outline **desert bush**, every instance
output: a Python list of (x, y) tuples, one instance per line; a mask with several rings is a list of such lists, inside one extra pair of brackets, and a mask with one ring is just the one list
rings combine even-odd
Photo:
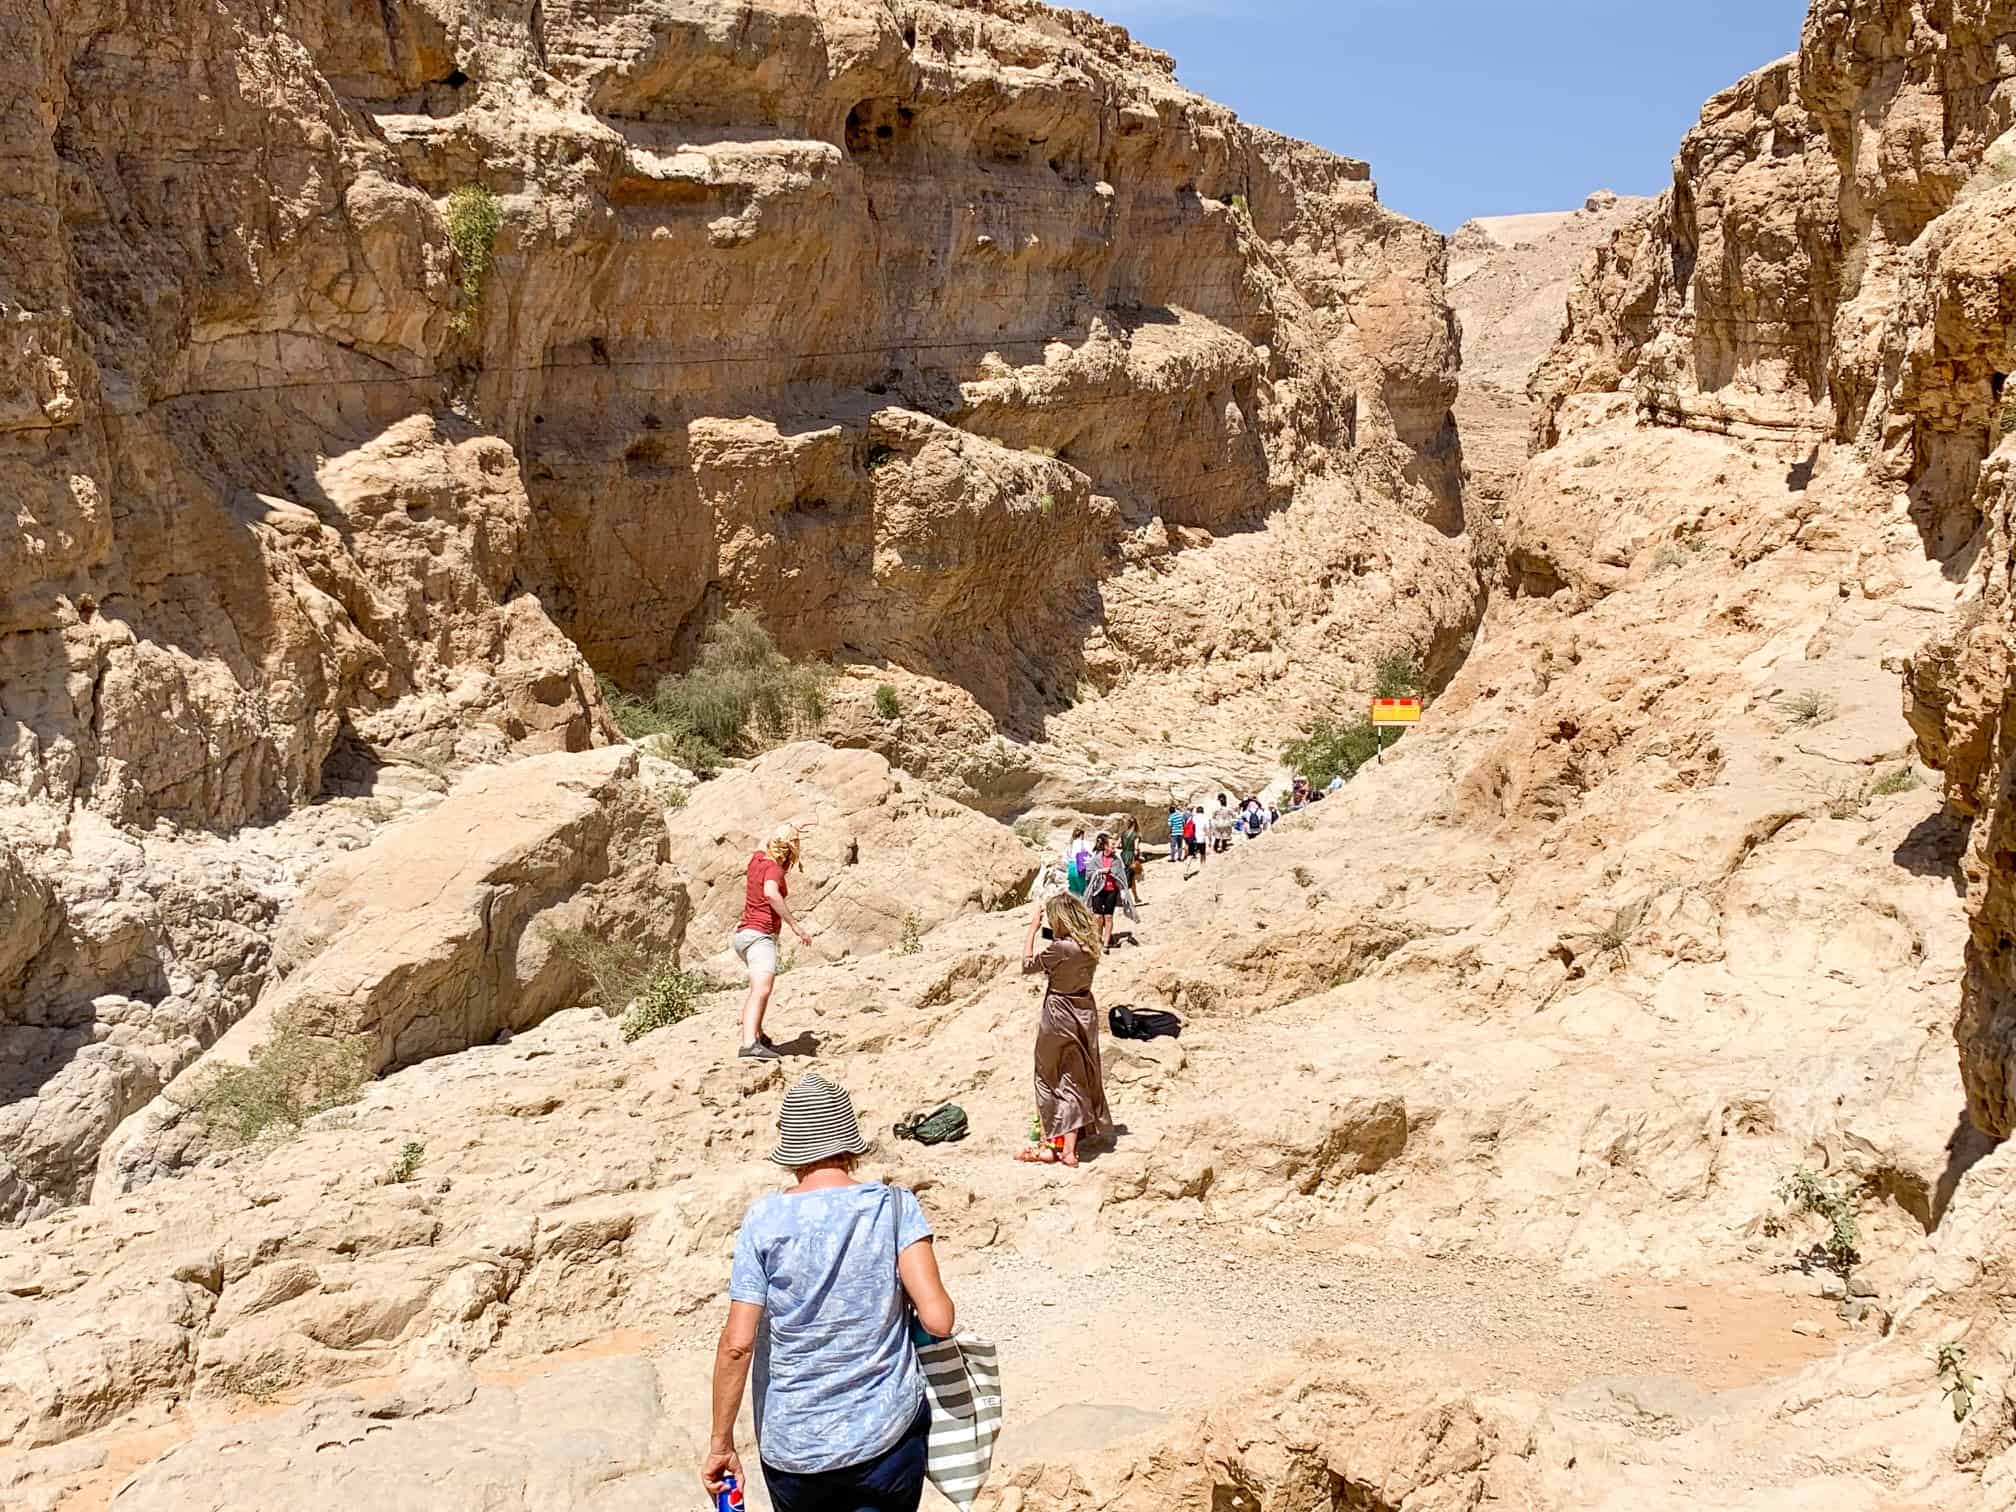
[(1870, 797), (1884, 797), (1911, 791), (1920, 786), (1920, 779), (1914, 768), (1907, 764), (1879, 774), (1869, 783), (1868, 792)]
[(905, 914), (901, 922), (901, 933), (897, 952), (904, 955), (913, 955), (921, 952), (921, 923), (916, 913), (912, 911)]
[(638, 995), (651, 970), (644, 953), (623, 942), (604, 939), (580, 929), (547, 925), (541, 927), (545, 939), (566, 959), (582, 970), (591, 980), (600, 1006), (606, 1011), (623, 1009)]
[(1240, 743), (1239, 749), (1243, 754), (1250, 755), (1255, 754), (1256, 740), (1253, 735), (1247, 734)]
[(653, 703), (625, 692), (607, 677), (598, 677), (603, 700), (620, 732), (633, 741), (666, 732), (669, 724)]
[(1247, 197), (1243, 194), (1236, 193), (1231, 197), (1230, 204), (1234, 211), (1241, 215), (1246, 215), (1248, 211), (1248, 204)]
[(1859, 1188), (1853, 1185), (1827, 1180), (1802, 1165), (1781, 1184), (1780, 1193), (1796, 1214), (1814, 1214), (1828, 1224), (1828, 1230), (1819, 1247), (1829, 1267), (1846, 1277), (1859, 1258), (1860, 1234), (1856, 1211)]
[(1614, 969), (1622, 970), (1630, 964), (1632, 942), (1644, 919), (1646, 904), (1639, 902), (1618, 907), (1607, 922), (1593, 929), (1568, 936), (1570, 941), (1606, 958)]
[(670, 960), (654, 959), (624, 942), (605, 940), (580, 929), (548, 927), (544, 932), (554, 948), (588, 974), (604, 1012), (625, 1011), (620, 1027), (626, 1040), (634, 1040), (651, 1031), (691, 1016), (700, 997), (736, 985), (703, 972), (687, 970)]
[(1652, 567), (1654, 572), (1659, 572), (1684, 568), (1708, 553), (1710, 548), (1708, 543), (1696, 537), (1688, 537), (1666, 543), (1660, 546), (1653, 556)]
[(1802, 728), (1814, 726), (1831, 720), (1838, 712), (1838, 701), (1830, 694), (1811, 690), (1778, 698), (1775, 703), (1791, 726)]
[(1843, 779), (1821, 790), (1821, 805), (1829, 817), (1838, 820), (1855, 819), (1863, 814), (1870, 796), (1870, 788), (1862, 777)]
[(407, 1141), (388, 1172), (393, 1183), (403, 1183), (411, 1179), (417, 1172), (424, 1160), (425, 1149), (422, 1143), (415, 1141)]
[(666, 811), (676, 811), (684, 809), (690, 801), (690, 788), (672, 788), (663, 794), (663, 805)]
[(874, 695), (875, 708), (879, 717), (886, 721), (893, 721), (900, 717), (901, 709), (900, 701), (896, 690), (891, 684), (883, 683), (876, 687)]
[(1201, 981), (1191, 981), (1183, 984), (1180, 990), (1180, 998), (1183, 1004), (1195, 1012), (1209, 1013), (1217, 1008), (1222, 1000), (1220, 990), (1215, 984)]
[(1368, 717), (1341, 723), (1325, 717), (1316, 719), (1304, 728), (1303, 734), (1283, 747), (1281, 757), (1283, 763), (1318, 787), (1326, 786), (1337, 775), (1353, 778), (1364, 764), (1374, 759), (1379, 750), (1379, 735)]
[(824, 717), (823, 672), (815, 665), (794, 663), (778, 651), (768, 631), (752, 612), (739, 609), (712, 626), (703, 642), (698, 662), (690, 671), (661, 680), (656, 692), (655, 704), (676, 729), (685, 730), (722, 753), (750, 753), (815, 728)]
[(276, 1022), (272, 1036), (252, 1051), (248, 1065), (217, 1067), (195, 1092), (195, 1106), (205, 1127), (246, 1144), (279, 1127), (291, 1132), (317, 1113), (354, 1101), (371, 1074), (369, 1037), (334, 1038), (313, 1034), (291, 1019)]
[(653, 1031), (685, 1020), (696, 1013), (700, 997), (727, 985), (702, 973), (687, 971), (670, 962), (660, 962), (649, 969), (619, 1026), (625, 1042), (632, 1042)]
[(1029, 815), (1015, 821), (1012, 827), (1013, 832), (1027, 844), (1040, 848), (1047, 842), (1050, 828), (1048, 822), (1038, 816)]
[(453, 317), (453, 327), (459, 335), (468, 333), (483, 302), (496, 239), (502, 225), (502, 205), (494, 193), (481, 186), (465, 185), (452, 192), (448, 198), (445, 219), (459, 269), (462, 300)]

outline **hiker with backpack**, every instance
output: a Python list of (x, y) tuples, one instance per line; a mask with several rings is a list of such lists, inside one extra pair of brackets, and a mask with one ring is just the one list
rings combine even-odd
[(1110, 943), (1114, 914), (1121, 907), (1127, 892), (1126, 874), (1120, 856), (1115, 852), (1111, 836), (1102, 831), (1097, 838), (1087, 869), (1087, 882), (1084, 896), (1086, 904), (1097, 922), (1098, 936), (1102, 948)]
[(746, 872), (744, 911), (731, 945), (748, 970), (750, 982), (741, 1017), (741, 1041), (738, 1059), (781, 1060), (781, 1054), (764, 1031), (763, 1023), (779, 967), (778, 936), (782, 925), (787, 923), (802, 943), (809, 947), (813, 940), (786, 903), (789, 873), (802, 855), (802, 830), (795, 824), (781, 825), (764, 847), (751, 855)]
[[(1035, 1087), (1041, 1139), (1016, 1155), (1017, 1161), (1078, 1167), (1080, 1140), (1099, 1138), (1113, 1125), (1104, 1092), (1098, 1014), (1091, 984), (1102, 953), (1099, 933), (1087, 905), (1067, 895), (1057, 895), (1035, 913), (1028, 929), (1022, 971), (1047, 976), (1035, 1043)], [(1038, 935), (1047, 926), (1052, 939), (1038, 951)]]
[(869, 1149), (846, 1091), (814, 1073), (787, 1091), (777, 1122), (779, 1140), (768, 1159), (792, 1172), (794, 1186), (755, 1199), (742, 1220), (731, 1269), (729, 1315), (719, 1339), (712, 1380), (712, 1428), (700, 1475), (710, 1495), (724, 1491), (728, 1474), (745, 1484), (734, 1428), (754, 1362), (756, 1438), (774, 1512), (916, 1512), (925, 1480), (930, 1417), (912, 1320), (935, 1340), (953, 1335), (956, 1311), (939, 1274), (931, 1226), (914, 1192), (855, 1177), (856, 1163)]

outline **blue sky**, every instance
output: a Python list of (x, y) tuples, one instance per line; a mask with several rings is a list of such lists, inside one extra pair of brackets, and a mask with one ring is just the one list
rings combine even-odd
[(1672, 154), (1707, 98), (1751, 70), (1796, 49), (1805, 0), (1493, 0), (1067, 0), (1129, 27), (1142, 40), (1173, 53), (1184, 85), (1233, 106), (1249, 120), (1371, 162), (1384, 203), (1448, 232), (1472, 216), (1573, 208), (1598, 187), (1648, 195), (1668, 186)]

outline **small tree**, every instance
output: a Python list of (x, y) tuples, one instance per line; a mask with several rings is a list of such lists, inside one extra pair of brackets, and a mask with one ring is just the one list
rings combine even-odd
[(1399, 698), (1417, 696), (1423, 691), (1424, 679), (1419, 663), (1410, 651), (1396, 651), (1382, 658), (1375, 669), (1374, 698)]
[(877, 685), (874, 695), (875, 708), (879, 717), (886, 721), (894, 721), (900, 717), (901, 707), (896, 689), (889, 682)]

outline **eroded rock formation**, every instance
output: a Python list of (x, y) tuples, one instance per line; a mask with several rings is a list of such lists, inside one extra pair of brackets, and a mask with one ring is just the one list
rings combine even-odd
[[(686, 664), (704, 627), (728, 607), (757, 608), (787, 651), (859, 669), (835, 690), (836, 739), (875, 747), (997, 814), (1064, 799), (1131, 804), (1258, 734), (1271, 747), (1337, 679), (1404, 645), (1445, 674), (1482, 601), (1463, 532), (1442, 240), (1379, 206), (1367, 167), (1255, 128), (1177, 86), (1170, 61), (1097, 20), (1016, 0), (637, 0), (633, 3), (174, 4), (139, 15), (66, 0), (0, 17), (0, 160), (7, 164), (0, 285), (0, 681), (1, 905), (16, 924), (0, 958), (0, 1029), (21, 1052), (15, 1095), (55, 1087), (23, 1138), (55, 1144), (0, 1177), (0, 1215), (43, 1210), (94, 1148), (258, 997), (270, 923), (327, 850), (357, 845), (397, 791), (431, 799), (461, 767), (610, 740), (596, 675), (636, 688)], [(183, 902), (175, 834), (238, 836), (201, 908)], [(892, 726), (862, 716), (870, 686), (901, 682), (913, 716)], [(333, 794), (362, 800), (346, 821), (301, 817)]]

